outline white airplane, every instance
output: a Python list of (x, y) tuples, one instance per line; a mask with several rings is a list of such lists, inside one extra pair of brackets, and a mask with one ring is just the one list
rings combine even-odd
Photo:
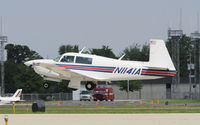
[(46, 80), (54, 81), (59, 82), (63, 80), (70, 80), (68, 87), (78, 89), (80, 88), (80, 81), (86, 81), (85, 86), (87, 90), (91, 90), (95, 88), (98, 81), (104, 81), (108, 82), (122, 80), (136, 80), (157, 79), (176, 75), (176, 70), (171, 59), (167, 49), (163, 40), (150, 40), (150, 56), (148, 62), (137, 61), (133, 61), (121, 60), (124, 55), (118, 59), (109, 58), (95, 55), (85, 54), (82, 53), (83, 49), (78, 53), (66, 53), (60, 56), (55, 59), (43, 59), (33, 60), (25, 62), (25, 65), (29, 66), (34, 68), (35, 72), (39, 74)]
[(22, 89), (18, 89), (12, 97), (0, 97), (0, 105), (7, 104), (9, 103), (21, 101), (20, 98), (21, 92), (22, 94)]

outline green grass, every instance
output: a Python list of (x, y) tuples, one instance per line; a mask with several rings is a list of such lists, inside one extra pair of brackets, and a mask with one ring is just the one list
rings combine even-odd
[[(170, 102), (168, 103), (171, 104), (194, 104), (199, 103), (200, 105), (200, 100), (196, 100), (182, 99), (159, 99), (160, 104), (165, 104), (166, 101)], [(157, 105), (157, 101), (159, 100), (155, 99), (149, 99), (147, 100), (142, 100), (143, 103), (147, 104), (151, 104), (151, 101), (153, 101), (155, 105), (156, 103)], [(63, 102), (61, 101), (45, 101), (45, 104), (57, 104), (59, 102)], [(32, 104), (32, 102), (23, 102), (25, 104)], [(17, 102), (16, 104), (20, 104), (22, 102)]]
[[(31, 105), (26, 105), (32, 103), (24, 103), (24, 105), (16, 105), (16, 114), (65, 114), (122, 114), (141, 113), (200, 113), (200, 100), (159, 100), (161, 104), (154, 104), (152, 105), (150, 104), (152, 100), (143, 100), (143, 104), (141, 106), (140, 104), (134, 105), (130, 104), (122, 105), (68, 105), (62, 106), (64, 105), (58, 106), (57, 105), (51, 106), (46, 106), (46, 112), (44, 113), (40, 112), (38, 113), (34, 113), (32, 112)], [(0, 114), (13, 114), (12, 105), (6, 105), (4, 106), (0, 106)], [(56, 104), (59, 102), (57, 101), (52, 101), (48, 102), (44, 102), (47, 104)], [(169, 105), (164, 105), (165, 101), (169, 101)], [(156, 100), (153, 101), (156, 102)]]
[[(165, 104), (166, 101), (170, 102), (168, 103), (171, 104), (188, 104), (199, 103), (200, 105), (200, 100), (196, 100), (182, 99), (159, 99), (160, 104)], [(158, 100), (153, 100), (154, 99), (150, 100), (143, 100), (144, 103), (149, 103), (150, 104), (152, 100), (155, 104), (156, 103), (157, 103)]]
[[(134, 113), (200, 113), (200, 106), (195, 106), (197, 105), (191, 106), (186, 106), (182, 105), (174, 106), (154, 105), (120, 105), (116, 106), (116, 105), (114, 106), (48, 106), (47, 105), (45, 114), (65, 114), (63, 113), (70, 114), (102, 114), (100, 113), (107, 114), (112, 114), (127, 113), (125, 114)], [(16, 106), (16, 114), (30, 114), (32, 113), (31, 108), (31, 106)], [(0, 114), (9, 114), (13, 113), (12, 108), (12, 106), (1, 106), (0, 109)]]

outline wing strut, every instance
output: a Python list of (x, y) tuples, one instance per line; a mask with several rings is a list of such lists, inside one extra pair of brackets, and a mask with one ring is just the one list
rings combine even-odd
[(79, 54), (81, 54), (86, 47), (83, 47), (81, 51), (79, 51)]
[(117, 60), (121, 60), (126, 54), (124, 54)]

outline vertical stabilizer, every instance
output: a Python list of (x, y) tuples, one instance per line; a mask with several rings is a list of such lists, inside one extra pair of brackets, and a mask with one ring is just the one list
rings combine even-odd
[(170, 70), (175, 70), (175, 68), (172, 61), (168, 51), (165, 45), (165, 42), (162, 40), (156, 40), (152, 39), (154, 40), (149, 40), (151, 41), (150, 44), (150, 52), (149, 63), (150, 67), (155, 67), (162, 68)]
[(18, 89), (12, 97), (20, 97), (21, 93), (22, 93), (22, 89)]

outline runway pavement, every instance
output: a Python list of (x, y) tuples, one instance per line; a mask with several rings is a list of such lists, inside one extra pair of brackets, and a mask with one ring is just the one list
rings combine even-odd
[[(8, 121), (8, 125), (60, 125), (129, 125), (180, 125), (199, 125), (200, 123), (200, 114), (8, 114), (9, 119)], [(4, 115), (0, 114), (0, 124), (3, 125), (4, 123)]]

